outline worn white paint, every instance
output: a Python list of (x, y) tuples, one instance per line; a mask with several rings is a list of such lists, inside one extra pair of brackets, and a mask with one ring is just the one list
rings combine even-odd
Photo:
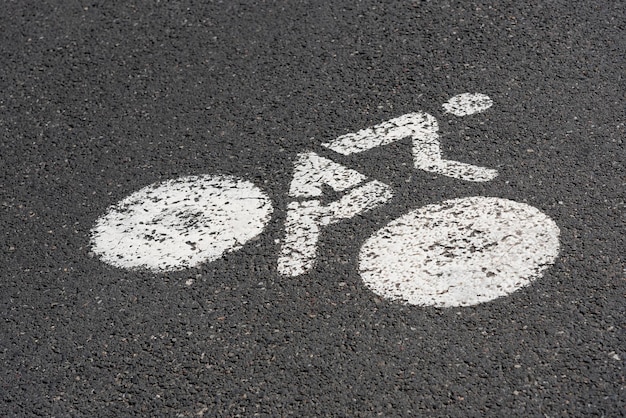
[(465, 93), (454, 96), (441, 106), (447, 111), (457, 116), (465, 116), (485, 111), (493, 105), (492, 99), (487, 95), (479, 93)]
[(184, 177), (148, 186), (132, 194), (109, 209), (107, 213), (98, 220), (92, 231), (92, 250), (106, 262), (121, 268), (143, 268), (156, 271), (166, 271), (179, 270), (217, 259), (225, 253), (242, 247), (246, 242), (260, 234), (269, 220), (272, 212), (271, 200), (260, 189), (250, 182), (227, 176), (205, 176)]
[(430, 172), (435, 173), (462, 180), (476, 182), (482, 182), (489, 181), (495, 178), (498, 174), (497, 170), (456, 161), (443, 159), (440, 148), (440, 142), (436, 133), (428, 137), (423, 137), (418, 140), (413, 140), (413, 150), (414, 164), (415, 168)]
[(355, 133), (351, 133), (343, 135), (328, 143), (322, 145), (328, 148), (343, 155), (348, 155), (369, 150), (373, 148), (386, 145), (405, 138), (413, 138), (418, 141), (426, 138), (430, 138), (435, 135), (438, 129), (438, 125), (436, 119), (427, 113), (419, 112), (406, 114), (379, 124), (372, 127), (360, 130)]
[(449, 200), (442, 203), (429, 205), (413, 211), (391, 222), (367, 240), (360, 250), (359, 268), (364, 283), (375, 293), (386, 298), (416, 305), (431, 305), (441, 307), (468, 306), (488, 301), (509, 294), (536, 279), (557, 258), (559, 247), (559, 229), (551, 219), (532, 206), (504, 199), (478, 196)]
[(362, 183), (365, 179), (364, 175), (330, 160), (322, 157), (312, 152), (300, 154), (296, 163), (293, 178), (290, 186), (289, 195), (293, 197), (316, 197), (322, 195), (322, 184), (330, 186), (335, 191), (343, 191)]
[[(369, 238), (360, 250), (359, 270), (365, 285), (378, 295), (411, 304), (443, 307), (475, 305), (509, 294), (536, 279), (557, 258), (559, 247), (559, 229), (551, 219), (532, 206), (503, 199), (478, 196), (451, 200), (417, 209), (391, 222)], [(185, 177), (148, 186), (134, 193), (110, 208), (96, 223), (92, 231), (92, 250), (106, 262), (122, 268), (142, 268), (160, 272), (184, 269), (217, 259), (227, 252), (236, 250), (261, 233), (271, 218), (272, 208), (270, 198), (252, 183), (235, 177), (206, 175)], [(281, 246), (277, 269), (280, 275), (293, 277), (308, 273), (315, 265), (320, 234), (323, 228), (373, 209), (388, 201), (394, 194), (389, 186), (378, 181), (368, 181), (363, 174), (311, 152), (298, 155), (288, 195), (295, 200), (288, 204), (284, 239)], [(346, 156), (407, 138), (412, 138), (415, 168), (467, 181), (489, 181), (497, 175), (496, 170), (442, 158), (437, 120), (425, 112), (407, 114), (358, 132), (341, 136), (323, 145)], [(487, 95), (463, 93), (442, 104), (446, 111), (459, 117), (487, 110), (493, 103)], [(334, 199), (324, 193), (330, 188), (341, 196)], [(194, 285), (190, 278), (185, 285)]]
[(497, 170), (456, 161), (443, 159), (440, 146), (437, 121), (433, 116), (427, 113), (410, 113), (357, 132), (343, 135), (330, 142), (322, 145), (342, 154), (348, 155), (365, 151), (409, 137), (413, 139), (413, 155), (415, 168), (467, 181), (481, 182), (491, 180), (497, 176)]
[[(306, 273), (313, 267), (317, 253), (317, 247), (321, 228), (375, 208), (391, 198), (392, 192), (390, 187), (378, 181), (371, 181), (361, 186), (351, 189), (338, 200), (325, 205), (319, 200), (294, 201), (289, 204), (285, 226), (285, 237), (278, 262), (278, 273), (284, 276), (296, 276)], [(321, 196), (322, 192), (321, 185), (325, 184), (337, 192), (342, 192), (361, 183), (365, 178), (362, 174), (321, 157), (314, 153), (305, 153), (300, 155), (295, 164), (295, 174), (290, 189), (290, 194), (295, 197)]]

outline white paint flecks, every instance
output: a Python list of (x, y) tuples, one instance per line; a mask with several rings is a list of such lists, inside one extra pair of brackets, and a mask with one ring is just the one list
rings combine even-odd
[(143, 268), (156, 271), (173, 271), (195, 266), (219, 258), (225, 253), (242, 247), (246, 242), (260, 234), (268, 222), (272, 211), (271, 201), (260, 189), (250, 182), (227, 176), (204, 176), (184, 177), (148, 186), (132, 194), (114, 206), (98, 220), (92, 231), (92, 249), (103, 261), (122, 268)]
[(492, 99), (487, 95), (479, 93), (465, 93), (454, 96), (441, 106), (447, 111), (457, 116), (465, 116), (485, 111), (493, 105)]
[(559, 228), (549, 217), (529, 205), (492, 197), (470, 197), (445, 201), (440, 204), (429, 205), (413, 211), (391, 222), (367, 240), (360, 250), (359, 267), (363, 281), (372, 291), (381, 296), (415, 305), (431, 305), (441, 307), (468, 306), (492, 300), (509, 294), (536, 279), (557, 258), (559, 247)]
[[(392, 197), (391, 187), (378, 181), (371, 181), (350, 191), (338, 200), (325, 205), (319, 200), (296, 201), (289, 203), (285, 226), (286, 234), (278, 262), (278, 271), (280, 275), (293, 277), (306, 273), (314, 266), (321, 227), (329, 225), (352, 217), (381, 205)], [(295, 165), (295, 174), (290, 189), (291, 196), (320, 196), (322, 192), (321, 185), (326, 184), (339, 193), (362, 182), (365, 178), (362, 174), (311, 153), (301, 154)]]
[(376, 147), (385, 145), (409, 137), (413, 139), (413, 155), (415, 168), (467, 181), (481, 182), (491, 180), (497, 176), (497, 170), (456, 161), (443, 159), (440, 146), (437, 121), (433, 116), (423, 112), (421, 113), (411, 113), (390, 120), (369, 128), (354, 133), (343, 135), (332, 141), (323, 145), (339, 153), (346, 155), (362, 152)]
[(294, 176), (290, 186), (289, 195), (293, 197), (316, 197), (322, 195), (322, 184), (326, 184), (336, 191), (344, 191), (359, 184), (365, 180), (365, 176), (355, 171), (330, 160), (322, 157), (312, 152), (300, 154), (295, 166)]

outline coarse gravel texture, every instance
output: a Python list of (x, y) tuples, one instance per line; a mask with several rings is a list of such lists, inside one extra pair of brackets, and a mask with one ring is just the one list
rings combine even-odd
[[(0, 416), (91, 417), (156, 416), (180, 417), (321, 416), (523, 416), (527, 417), (624, 416), (626, 383), (625, 140), (626, 9), (622, 1), (334, 1), (69, 1), (4, 0), (0, 8), (0, 162)], [(385, 300), (366, 289), (358, 273), (359, 249), (369, 237), (392, 220), (422, 206), (469, 196), (490, 196), (532, 205), (551, 218), (560, 228), (560, 255), (540, 279), (510, 295), (471, 307), (445, 308), (413, 306)], [(243, 178), (265, 191), (275, 209), (265, 231), (237, 251), (197, 267), (166, 273), (118, 268), (105, 263), (91, 249), (91, 229), (108, 208), (146, 186), (175, 178), (207, 174)], [(299, 153), (312, 151), (393, 187), (394, 197), (386, 205), (323, 229), (314, 270), (300, 277), (282, 278), (276, 271), (294, 162)], [(414, 111), (436, 116), (445, 157), (499, 170), (492, 182), (471, 183), (414, 169), (408, 140), (355, 155), (339, 156), (321, 146), (338, 137)], [(445, 112), (441, 104), (462, 92), (488, 94), (494, 105), (483, 113), (460, 117)]]

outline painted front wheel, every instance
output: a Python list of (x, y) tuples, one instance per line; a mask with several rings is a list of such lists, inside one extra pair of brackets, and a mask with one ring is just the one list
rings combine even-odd
[(375, 293), (385, 298), (414, 305), (446, 307), (475, 305), (507, 295), (535, 280), (556, 259), (559, 249), (559, 228), (550, 218), (532, 206), (504, 199), (478, 196), (450, 200), (417, 209), (391, 222), (368, 239), (360, 250), (359, 270), (365, 285)]

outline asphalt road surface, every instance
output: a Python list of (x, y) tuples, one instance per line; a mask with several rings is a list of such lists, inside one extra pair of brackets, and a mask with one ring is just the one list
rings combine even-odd
[(262, 1), (3, 1), (0, 7), (0, 362), (0, 416), (106, 417), (393, 416), (623, 416), (626, 410), (626, 269), (625, 252), (626, 147), (626, 6), (620, 1), (465, 2), (461, 1)]

